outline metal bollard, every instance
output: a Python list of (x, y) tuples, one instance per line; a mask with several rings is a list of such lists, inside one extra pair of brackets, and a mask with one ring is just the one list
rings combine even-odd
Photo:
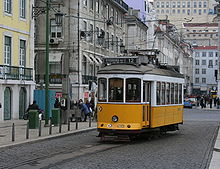
[(70, 118), (68, 118), (68, 131), (70, 131)]
[(62, 120), (60, 120), (59, 127), (59, 133), (63, 132), (62, 131)]
[(12, 140), (14, 143), (15, 139), (15, 124), (13, 122), (12, 127)]
[(52, 133), (52, 121), (50, 116), (50, 119), (49, 122), (50, 120), (49, 125), (49, 135), (53, 134)]
[(89, 127), (91, 127), (91, 112), (89, 115)]
[(41, 128), (42, 124), (41, 126), (41, 120), (39, 120), (39, 137), (41, 137), (42, 127)]
[(29, 139), (29, 122), (27, 122), (26, 133), (26, 139)]

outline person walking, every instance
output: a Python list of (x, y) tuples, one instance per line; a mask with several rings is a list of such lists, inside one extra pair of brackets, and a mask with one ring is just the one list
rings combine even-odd
[[(40, 116), (41, 111), (35, 100), (34, 99), (33, 104), (29, 105), (28, 108), (25, 113), (23, 117), (24, 120), (27, 120), (29, 117), (29, 111), (32, 110), (38, 110), (39, 116)], [(43, 117), (38, 117), (41, 118)]]
[(211, 96), (209, 100), (210, 108), (211, 110), (212, 107), (212, 100)]
[(204, 107), (204, 98), (202, 96), (200, 100), (200, 105), (203, 110)]
[(61, 105), (58, 98), (57, 97), (54, 104), (54, 108), (60, 108), (61, 106)]

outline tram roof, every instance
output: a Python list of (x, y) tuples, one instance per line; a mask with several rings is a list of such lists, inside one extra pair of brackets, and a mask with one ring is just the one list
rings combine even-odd
[(184, 78), (184, 76), (178, 72), (173, 69), (163, 66), (164, 67), (159, 67), (155, 65), (150, 64), (146, 65), (141, 64), (141, 65), (138, 66), (133, 64), (111, 64), (113, 65), (109, 65), (102, 68), (98, 71), (98, 74), (143, 74), (141, 75), (147, 74), (156, 75), (167, 76), (171, 77)]

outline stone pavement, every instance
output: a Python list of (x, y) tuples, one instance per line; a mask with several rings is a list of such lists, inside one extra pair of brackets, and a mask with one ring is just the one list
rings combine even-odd
[[(97, 125), (96, 126), (97, 122), (93, 122), (91, 123), (91, 127), (89, 127), (89, 122), (79, 122), (78, 124), (78, 128), (76, 131), (76, 122), (70, 122), (70, 131), (68, 131), (68, 126), (67, 124), (63, 124), (61, 129), (61, 133), (59, 133), (59, 126), (53, 126), (51, 136), (49, 133), (49, 127), (44, 127), (44, 121), (42, 121), (42, 130), (40, 138), (39, 135), (39, 129), (29, 129), (29, 137), (30, 138), (26, 139), (27, 125), (28, 120), (10, 120), (8, 121), (0, 122), (0, 148), (10, 147), (13, 146), (20, 144), (24, 144), (30, 142), (36, 142), (45, 139), (50, 139), (55, 137), (59, 137), (63, 136), (77, 133), (81, 132), (85, 132), (91, 130), (95, 130)], [(16, 140), (12, 141), (12, 126), (14, 122), (15, 128), (15, 139)]]

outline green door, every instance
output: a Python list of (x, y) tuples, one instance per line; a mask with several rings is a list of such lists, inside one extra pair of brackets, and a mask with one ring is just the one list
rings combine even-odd
[(10, 88), (6, 87), (4, 93), (4, 120), (11, 120), (11, 92)]
[(27, 95), (26, 90), (23, 86), (20, 90), (19, 95), (19, 119), (23, 119), (23, 116), (25, 112), (26, 106), (26, 100), (27, 96), (26, 98)]

